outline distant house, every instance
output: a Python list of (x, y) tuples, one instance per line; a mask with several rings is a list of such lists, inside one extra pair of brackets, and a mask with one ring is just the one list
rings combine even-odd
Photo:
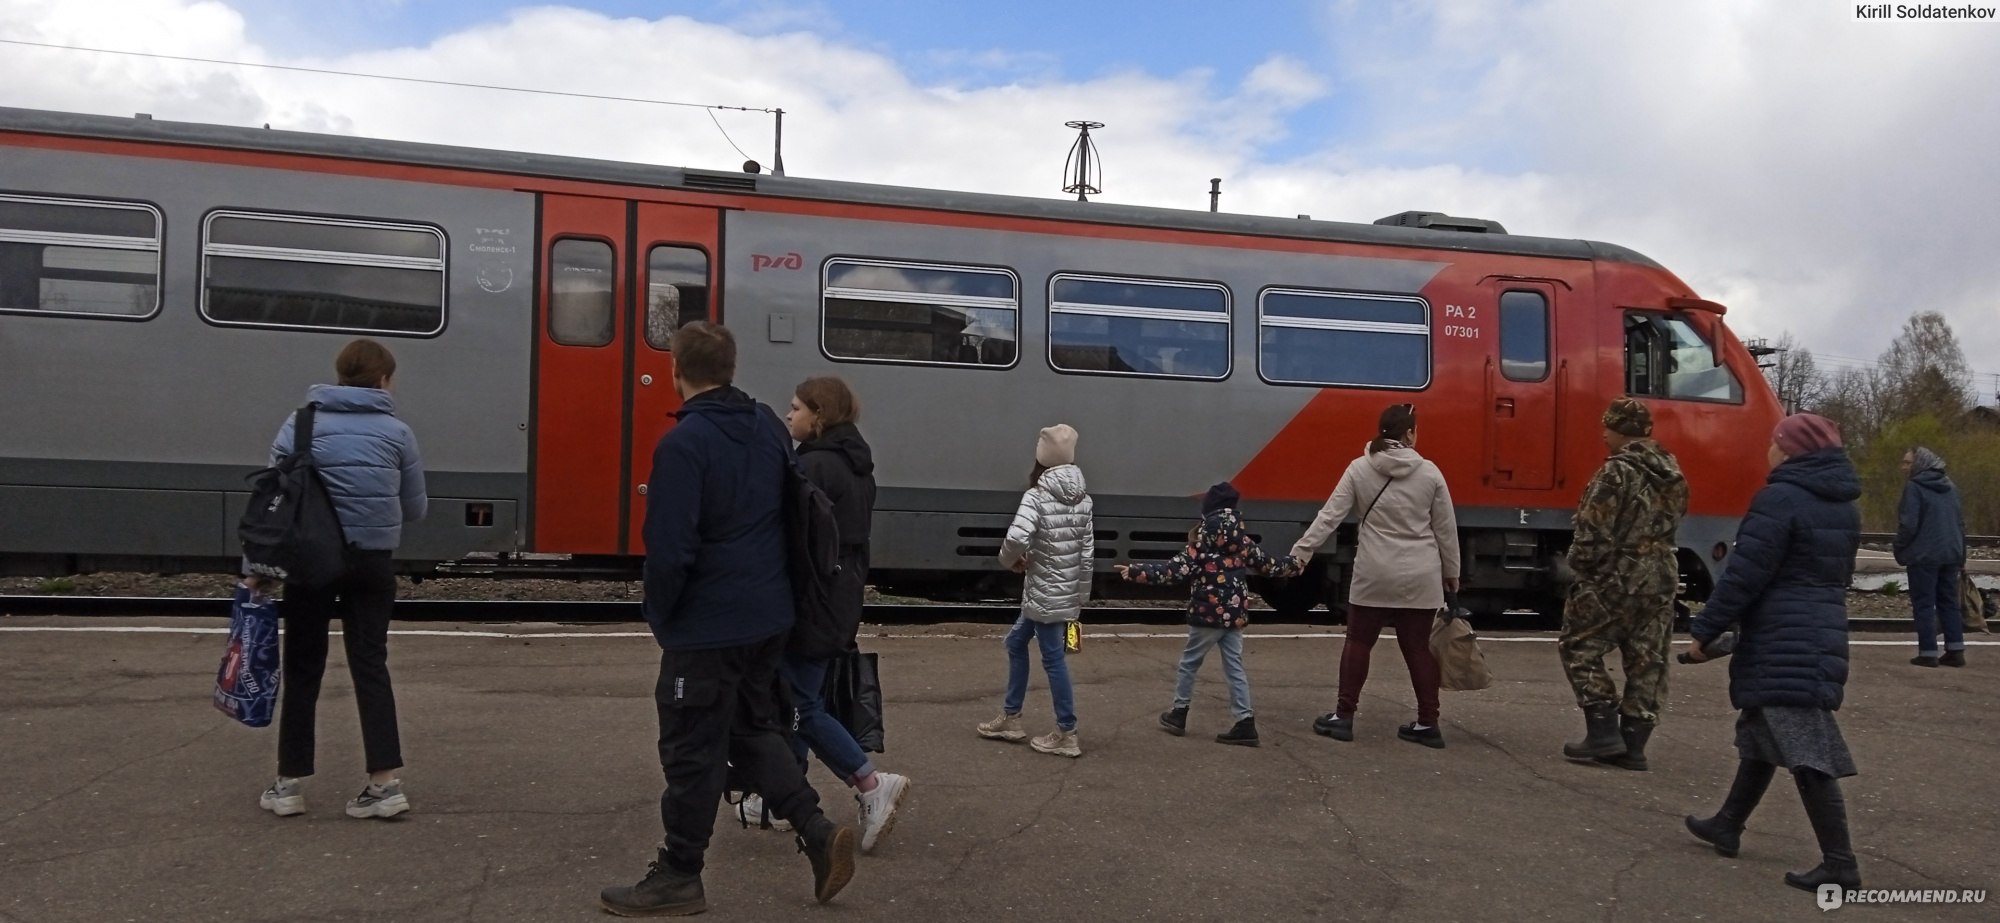
[(1964, 415), (1963, 422), (1966, 427), (1972, 429), (2000, 430), (2000, 408), (1985, 406), (1975, 406)]

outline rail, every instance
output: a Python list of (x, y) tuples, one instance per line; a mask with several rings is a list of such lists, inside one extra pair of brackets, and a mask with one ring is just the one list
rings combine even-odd
[[(395, 619), (410, 622), (618, 624), (643, 622), (637, 601), (474, 600), (415, 599), (396, 602)], [(227, 618), (231, 603), (230, 599), (201, 597), (111, 597), (59, 595), (0, 595), (0, 617), (49, 616), (112, 618)], [(949, 623), (1009, 625), (1021, 614), (1018, 605), (929, 603), (925, 604), (874, 604), (865, 606), (863, 620), (866, 625), (927, 625)], [(1150, 606), (1104, 606), (1085, 609), (1084, 624), (1183, 626), (1186, 612), (1180, 607)], [(1552, 630), (1546, 618), (1527, 611), (1477, 617), (1474, 626), (1481, 630)], [(1907, 617), (1858, 617), (1848, 620), (1852, 630), (1862, 632), (1912, 632), (1913, 620)], [(1325, 611), (1316, 611), (1302, 619), (1285, 620), (1271, 610), (1253, 610), (1255, 624), (1332, 628), (1333, 622)]]
[[(1965, 537), (1965, 542), (1968, 547), (1978, 547), (1982, 548), (2000, 546), (2000, 536), (1981, 536), (1969, 535)], [(1895, 533), (1869, 533), (1865, 532), (1861, 534), (1862, 544), (1892, 544), (1896, 538)]]

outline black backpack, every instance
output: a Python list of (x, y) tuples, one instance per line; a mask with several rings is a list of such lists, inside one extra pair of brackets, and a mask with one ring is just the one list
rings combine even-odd
[(783, 500), (788, 575), (791, 586), (796, 619), (789, 638), (789, 650), (802, 657), (815, 660), (833, 657), (846, 649), (850, 642), (835, 609), (834, 588), (840, 571), (838, 526), (831, 499), (806, 477), (789, 447), (789, 437), (775, 413), (765, 408), (786, 449)]
[(347, 543), (330, 495), (312, 457), (314, 419), (319, 405), (314, 401), (296, 412), (292, 451), (275, 465), (248, 476), (253, 483), (249, 504), (238, 527), (247, 569), (253, 575), (277, 578), (298, 589), (318, 589), (333, 583), (345, 571)]

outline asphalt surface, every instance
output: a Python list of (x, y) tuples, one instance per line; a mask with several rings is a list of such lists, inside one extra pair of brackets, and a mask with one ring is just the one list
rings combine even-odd
[[(787, 835), (719, 826), (705, 877), (711, 917), (744, 920), (1824, 920), (1812, 896), (1783, 886), (1782, 872), (1815, 865), (1819, 854), (1792, 787), (1780, 777), (1751, 823), (1740, 859), (1722, 859), (1681, 830), (1682, 814), (1714, 810), (1734, 768), (1725, 665), (1674, 666), (1668, 718), (1654, 737), (1650, 774), (1568, 763), (1557, 751), (1582, 725), (1548, 636), (1484, 639), (1497, 684), (1484, 692), (1444, 693), (1445, 751), (1396, 740), (1414, 702), (1392, 640), (1379, 644), (1352, 744), (1312, 736), (1309, 719), (1330, 707), (1340, 638), (1255, 635), (1245, 644), (1264, 741), (1258, 750), (1211, 742), (1229, 723), (1218, 662), (1205, 667), (1187, 738), (1159, 731), (1181, 642), (1172, 629), (1095, 626), (1072, 662), (1085, 757), (1073, 761), (976, 738), (971, 726), (996, 712), (1006, 661), (991, 625), (885, 629), (863, 647), (881, 652), (890, 724), (884, 767), (916, 780), (898, 825), (833, 904), (813, 904), (808, 866)], [(320, 713), (320, 774), (308, 781), (309, 814), (280, 820), (255, 805), (274, 768), (274, 730), (241, 728), (207, 703), (222, 644), (218, 621), (2, 618), (0, 635), (0, 921), (329, 920), (582, 921), (608, 919), (595, 905), (599, 887), (638, 879), (660, 837), (652, 687), (657, 649), (625, 627), (427, 626), (391, 640), (413, 812), (391, 821), (348, 819), (340, 809), (362, 782), (359, 732), (337, 644)], [(1843, 784), (1868, 888), (2000, 887), (2000, 801), (1991, 794), (2000, 748), (2000, 646), (1976, 642), (1965, 670), (1909, 667), (1913, 643), (1876, 636), (1858, 645), (1842, 723), (1862, 772)], [(1833, 919), (1988, 920), (2000, 918), (2000, 893), (1981, 906), (1846, 906)], [(816, 765), (813, 775), (837, 820), (854, 818), (852, 800)], [(1038, 667), (1025, 713), (1035, 733), (1053, 725)]]

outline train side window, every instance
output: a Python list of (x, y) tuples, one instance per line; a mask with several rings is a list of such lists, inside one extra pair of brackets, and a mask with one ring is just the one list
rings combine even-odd
[(830, 359), (1006, 368), (1017, 361), (1018, 281), (1010, 270), (843, 258), (829, 259), (823, 269), (822, 349)]
[(1053, 368), (1065, 372), (1179, 377), (1220, 380), (1230, 373), (1230, 319), (1228, 290), (1217, 284), (1058, 274), (1050, 282), (1050, 361)]
[(1419, 297), (1272, 288), (1259, 294), (1259, 360), (1261, 377), (1271, 383), (1409, 389), (1427, 388), (1431, 373), (1429, 305)]
[(1728, 367), (1719, 363), (1713, 347), (1684, 316), (1649, 312), (1629, 312), (1625, 319), (1626, 388), (1629, 394), (1681, 399), (1740, 403), (1743, 399), (1742, 383)]
[(1503, 291), (1499, 303), (1500, 366), (1504, 377), (1517, 381), (1540, 381), (1547, 377), (1549, 364), (1548, 307), (1546, 298), (1540, 291)]
[(690, 247), (661, 245), (650, 249), (648, 260), (647, 309), (645, 320), (645, 334), (648, 345), (660, 351), (669, 350), (672, 334), (682, 326), (710, 319), (708, 257), (704, 251)]
[(144, 320), (155, 315), (159, 309), (162, 221), (160, 212), (148, 205), (0, 194), (0, 312)]
[(429, 337), (442, 331), (445, 324), (446, 259), (444, 234), (434, 227), (372, 221), (216, 210), (205, 218), (203, 231), (202, 316), (217, 324), (315, 329)]
[(569, 346), (600, 347), (612, 343), (615, 333), (614, 288), (614, 258), (611, 246), (603, 241), (571, 238), (563, 238), (552, 244), (549, 266), (548, 323), (549, 336), (556, 343)]

